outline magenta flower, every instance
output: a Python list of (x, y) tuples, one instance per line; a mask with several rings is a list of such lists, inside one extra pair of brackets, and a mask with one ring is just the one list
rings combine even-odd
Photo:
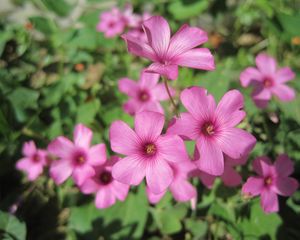
[(243, 87), (253, 86), (252, 98), (257, 107), (261, 108), (265, 108), (273, 95), (277, 96), (281, 101), (292, 101), (295, 97), (295, 92), (292, 88), (288, 87), (285, 83), (295, 78), (295, 73), (288, 67), (277, 69), (276, 63), (275, 59), (261, 52), (256, 58), (256, 62), (257, 68), (251, 67), (246, 68), (240, 75), (240, 80)]
[(90, 146), (93, 134), (91, 130), (82, 124), (78, 124), (75, 128), (74, 133), (74, 143), (65, 137), (64, 136), (60, 136), (53, 140), (48, 146), (48, 151), (55, 156), (60, 159), (53, 161), (50, 167), (50, 176), (52, 177), (56, 184), (60, 184), (64, 182), (71, 174), (75, 182), (79, 186), (88, 178), (95, 175), (94, 167), (103, 164), (106, 160), (106, 152), (104, 144), (98, 144), (91, 147)]
[(256, 139), (249, 133), (241, 129), (234, 127), (244, 119), (246, 113), (242, 110), (243, 106), (243, 97), (239, 91), (235, 90), (231, 90), (225, 94), (217, 106), (212, 95), (208, 95), (205, 89), (198, 87), (192, 87), (184, 90), (181, 94), (181, 101), (188, 111), (187, 113), (182, 113), (180, 117), (175, 119), (174, 123), (169, 128), (167, 132), (180, 135), (185, 139), (192, 140), (196, 140), (196, 147), (200, 154), (200, 158), (195, 163), (199, 169), (209, 174), (217, 176), (222, 175), (224, 171), (224, 160), (223, 153), (234, 159), (240, 158), (250, 152), (256, 143)]
[(30, 181), (34, 181), (43, 171), (43, 169), (47, 164), (47, 151), (41, 149), (37, 149), (35, 143), (32, 141), (28, 141), (30, 142), (25, 142), (23, 146), (22, 152), (24, 156), (23, 158), (19, 160), (16, 164), (16, 168), (19, 170), (26, 172)]
[(119, 160), (119, 156), (111, 156), (111, 160), (107, 161), (101, 165), (95, 167), (95, 175), (92, 177), (86, 179), (83, 183), (80, 188), (83, 193), (87, 194), (96, 193), (95, 204), (97, 208), (107, 208), (115, 204), (116, 200), (124, 201), (126, 199), (129, 189), (129, 185), (124, 184), (117, 181), (113, 178), (111, 173), (112, 167)]
[[(195, 165), (188, 159), (187, 160), (179, 163), (171, 163), (170, 165), (173, 171), (173, 174), (174, 178), (172, 182), (169, 187), (169, 189), (176, 201), (183, 202), (187, 201), (192, 200), (197, 197), (197, 192), (195, 188), (188, 180), (189, 173), (195, 169)], [(146, 189), (148, 198), (150, 203), (155, 204), (160, 201), (161, 198), (165, 195), (166, 191), (164, 191), (160, 194), (156, 194), (152, 193), (150, 189), (148, 188)]]
[(147, 36), (144, 31), (142, 23), (150, 18), (152, 15), (150, 13), (146, 12), (145, 11), (141, 17), (140, 17), (136, 23), (136, 25), (132, 27), (132, 28), (128, 30), (127, 34), (137, 39), (142, 42), (147, 42)]
[(254, 196), (261, 195), (261, 206), (266, 213), (276, 212), (279, 210), (277, 194), (284, 196), (291, 196), (295, 192), (299, 185), (296, 179), (289, 177), (293, 172), (294, 170), (293, 162), (289, 159), (287, 155), (283, 154), (278, 156), (273, 166), (269, 157), (262, 156), (254, 160), (253, 165), (253, 170), (259, 175), (254, 177), (249, 177), (247, 181), (242, 188), (242, 193), (246, 195)]
[(158, 73), (172, 80), (176, 79), (178, 76), (178, 65), (193, 68), (207, 70), (212, 70), (215, 68), (214, 59), (210, 51), (206, 48), (195, 48), (199, 45), (205, 43), (208, 39), (206, 32), (196, 27), (190, 27), (187, 25), (183, 25), (175, 35), (171, 39), (171, 34), (169, 25), (163, 17), (159, 16), (154, 16), (144, 22), (143, 25), (144, 31), (147, 36), (147, 42), (140, 41), (139, 39), (128, 34), (123, 34), (122, 37), (127, 42), (128, 51), (135, 55), (146, 58), (154, 62), (146, 70), (150, 72)]
[[(132, 80), (127, 78), (120, 79), (118, 83), (120, 91), (128, 95), (131, 99), (124, 104), (123, 106), (123, 110), (129, 114), (133, 115), (141, 111), (150, 111), (159, 112), (163, 114), (164, 111), (159, 101), (166, 100), (168, 99), (168, 95), (163, 84), (158, 84), (159, 78), (159, 74), (152, 73), (148, 73), (143, 71), (138, 82)], [(170, 88), (171, 94), (174, 95), (175, 91)]]
[(126, 26), (126, 22), (122, 14), (118, 8), (114, 7), (111, 11), (106, 11), (101, 13), (100, 17), (100, 21), (97, 26), (97, 30), (100, 32), (103, 32), (105, 37), (107, 38), (111, 38), (121, 34), (122, 33), (123, 33)]
[(171, 183), (174, 177), (170, 163), (179, 162), (187, 158), (187, 154), (183, 140), (179, 137), (175, 135), (161, 135), (164, 124), (164, 116), (160, 113), (144, 111), (136, 114), (135, 118), (134, 131), (125, 123), (121, 121), (116, 121), (111, 125), (109, 134), (112, 151), (122, 154), (127, 156), (122, 159), (113, 166), (112, 171), (113, 177), (124, 184), (137, 185), (142, 181), (145, 176), (148, 188), (155, 194), (159, 194), (166, 190)]

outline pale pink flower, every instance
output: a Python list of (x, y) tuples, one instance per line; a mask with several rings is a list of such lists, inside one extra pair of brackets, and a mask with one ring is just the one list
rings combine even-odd
[(41, 149), (37, 149), (35, 143), (32, 141), (28, 141), (30, 142), (25, 142), (23, 145), (22, 153), (24, 157), (19, 160), (16, 164), (16, 168), (19, 170), (26, 172), (29, 180), (34, 181), (38, 176), (42, 174), (43, 170), (43, 169), (47, 164), (47, 151)]
[(177, 78), (178, 74), (178, 65), (193, 68), (207, 70), (212, 70), (215, 68), (214, 59), (210, 51), (206, 48), (195, 48), (199, 45), (203, 44), (208, 40), (207, 33), (200, 29), (195, 27), (190, 27), (187, 25), (183, 25), (172, 38), (170, 28), (168, 23), (162, 16), (154, 16), (144, 22), (143, 25), (144, 31), (147, 36), (147, 42), (140, 41), (139, 39), (128, 34), (123, 34), (122, 37), (127, 42), (128, 51), (135, 55), (146, 58), (154, 62), (146, 70), (150, 72), (154, 72), (173, 80)]
[(123, 18), (127, 27), (131, 28), (135, 28), (136, 27), (140, 24), (141, 18), (142, 17), (137, 14), (133, 13), (133, 6), (130, 4), (126, 4), (123, 12), (122, 15)]
[[(152, 111), (156, 112), (165, 113), (159, 101), (166, 100), (169, 98), (166, 90), (163, 84), (158, 84), (159, 78), (159, 74), (152, 73), (148, 73), (143, 71), (138, 82), (132, 80), (127, 78), (123, 78), (119, 80), (118, 85), (120, 91), (126, 94), (130, 97), (130, 100), (126, 102), (123, 106), (124, 111), (132, 115), (136, 114), (137, 112), (144, 111)], [(170, 89), (171, 94), (174, 95), (175, 91), (171, 88)]]
[(75, 128), (74, 133), (74, 143), (65, 137), (64, 136), (60, 136), (53, 140), (48, 146), (48, 151), (59, 159), (53, 161), (50, 167), (50, 176), (52, 177), (56, 184), (60, 184), (64, 182), (68, 177), (72, 176), (76, 184), (80, 186), (86, 179), (94, 175), (95, 173), (94, 167), (95, 167), (104, 163), (106, 159), (106, 152), (104, 144), (98, 144), (91, 147), (90, 146), (93, 134), (91, 130), (82, 124), (78, 124)]
[(243, 87), (253, 86), (252, 98), (257, 107), (261, 108), (265, 108), (273, 95), (277, 96), (280, 100), (285, 102), (293, 100), (295, 97), (295, 92), (292, 88), (288, 87), (285, 83), (295, 78), (295, 73), (288, 67), (281, 68), (277, 69), (276, 63), (275, 59), (261, 52), (255, 59), (257, 68), (251, 67), (246, 68), (240, 75), (240, 80)]
[(268, 157), (263, 156), (258, 158), (253, 161), (253, 167), (254, 171), (259, 175), (257, 176), (248, 178), (246, 183), (242, 186), (242, 193), (248, 196), (254, 196), (261, 195), (261, 206), (266, 213), (275, 212), (279, 210), (277, 194), (284, 196), (291, 196), (297, 189), (299, 185), (296, 179), (289, 177), (293, 172), (294, 168), (293, 163), (286, 154), (280, 154), (273, 165)]
[(144, 111), (136, 114), (134, 126), (136, 127), (132, 130), (127, 124), (122, 121), (116, 121), (111, 125), (109, 135), (112, 150), (126, 156), (114, 165), (112, 171), (113, 177), (117, 180), (123, 183), (133, 185), (139, 185), (146, 175), (147, 186), (154, 194), (158, 194), (166, 190), (171, 183), (174, 177), (170, 163), (176, 163), (182, 161), (187, 158), (187, 154), (183, 140), (179, 137), (175, 135), (161, 135), (164, 124), (164, 117), (161, 113)]
[(135, 26), (128, 30), (127, 34), (143, 42), (147, 42), (147, 36), (144, 31), (142, 23), (147, 20), (153, 16), (149, 13), (148, 12), (144, 12), (142, 16), (139, 19)]
[(126, 26), (126, 20), (125, 22), (122, 14), (118, 8), (114, 7), (109, 11), (102, 12), (100, 16), (100, 21), (97, 26), (97, 30), (100, 32), (103, 32), (105, 37), (107, 38), (111, 38), (121, 34), (122, 33), (123, 33)]
[(224, 95), (217, 107), (213, 95), (208, 95), (205, 89), (198, 87), (192, 87), (184, 90), (181, 94), (181, 102), (189, 112), (182, 113), (180, 117), (175, 119), (172, 125), (168, 129), (168, 133), (177, 134), (188, 140), (196, 140), (196, 147), (200, 154), (200, 158), (195, 163), (199, 169), (211, 175), (219, 176), (223, 174), (224, 170), (224, 160), (223, 153), (234, 159), (240, 158), (250, 152), (256, 143), (256, 139), (249, 133), (236, 127), (245, 117), (245, 113), (242, 109), (244, 104), (242, 94), (236, 90), (231, 90)]
[(124, 201), (126, 199), (129, 189), (129, 185), (124, 184), (117, 181), (113, 178), (111, 173), (112, 167), (119, 160), (119, 156), (112, 156), (110, 160), (107, 161), (101, 165), (95, 167), (95, 175), (92, 177), (86, 179), (80, 187), (81, 191), (86, 194), (96, 193), (95, 204), (97, 208), (107, 208), (115, 204), (116, 200)]
[[(194, 170), (195, 166), (189, 159), (185, 159), (187, 160), (179, 163), (171, 163), (170, 165), (173, 171), (173, 175), (174, 177), (172, 182), (169, 187), (169, 189), (173, 196), (176, 201), (183, 202), (192, 200), (196, 198), (197, 196), (197, 192), (195, 188), (188, 180), (189, 173), (193, 170)], [(159, 194), (155, 194), (151, 192), (152, 191), (148, 188), (146, 189), (148, 198), (150, 203), (155, 204), (160, 201), (161, 198), (165, 195), (166, 191), (166, 190)]]

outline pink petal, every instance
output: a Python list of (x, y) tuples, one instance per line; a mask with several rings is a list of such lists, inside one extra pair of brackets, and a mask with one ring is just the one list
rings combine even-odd
[(164, 110), (161, 105), (158, 101), (150, 101), (145, 104), (142, 104), (140, 108), (135, 112), (137, 113), (145, 111), (158, 112), (156, 113), (164, 114)]
[(84, 165), (76, 167), (73, 172), (73, 176), (72, 174), (75, 183), (79, 186), (81, 186), (85, 180), (95, 175), (95, 171), (93, 167), (89, 165), (85, 164)]
[(261, 82), (263, 78), (262, 74), (255, 68), (253, 67), (247, 67), (240, 75), (240, 81), (242, 86), (245, 87), (249, 86), (250, 85), (255, 82)]
[(105, 187), (107, 188), (100, 188), (96, 195), (95, 203), (96, 207), (100, 209), (107, 208), (115, 204), (116, 200), (116, 197), (113, 195), (112, 190), (110, 187)]
[(183, 141), (179, 136), (175, 135), (163, 135), (158, 138), (157, 142), (159, 151), (162, 157), (166, 160), (172, 162), (176, 162), (189, 161), (189, 157), (185, 147), (185, 145)]
[(91, 178), (90, 178), (86, 180), (85, 180), (81, 186), (80, 187), (81, 192), (85, 194), (90, 194), (98, 191), (100, 185), (96, 183), (96, 181)]
[(100, 165), (104, 163), (106, 160), (106, 148), (105, 144), (98, 144), (93, 146), (89, 149), (88, 156), (89, 156), (88, 159), (89, 159), (88, 163), (94, 166)]
[(204, 70), (214, 70), (215, 68), (214, 58), (209, 49), (205, 48), (195, 48), (197, 49), (192, 49), (185, 52), (177, 56), (172, 59), (172, 64), (180, 65), (181, 66), (187, 67)]
[[(165, 87), (164, 84), (157, 84), (151, 91), (152, 94), (155, 99), (161, 101), (161, 100), (165, 100), (169, 99), (169, 97)], [(169, 85), (169, 90), (172, 96), (176, 95), (175, 94), (175, 90), (171, 87)]]
[(225, 164), (223, 176), (222, 174), (221, 178), (222, 180), (226, 186), (233, 187), (240, 185), (242, 179), (238, 172), (235, 171), (232, 167)]
[(112, 150), (116, 152), (121, 154), (128, 155), (136, 153), (137, 148), (138, 144), (138, 139), (136, 134), (127, 124), (122, 121), (118, 120), (118, 121), (113, 122), (110, 128), (109, 133), (110, 142)]
[(178, 66), (176, 65), (167, 65), (156, 62), (154, 63), (153, 63), (148, 67), (144, 70), (148, 71), (146, 72), (157, 73), (163, 76), (170, 80), (174, 80), (177, 79), (178, 75)]
[(152, 160), (151, 164), (148, 165), (146, 172), (146, 177), (147, 185), (149, 188), (149, 190), (155, 194), (159, 194), (166, 190), (171, 183), (173, 179), (173, 172), (171, 168), (167, 162), (163, 160), (155, 159), (156, 160)]
[(74, 144), (83, 148), (88, 149), (90, 145), (93, 135), (92, 130), (88, 128), (82, 124), (77, 124), (74, 131)]
[(126, 102), (123, 106), (124, 111), (129, 114), (131, 115), (135, 115), (136, 113), (140, 111), (143, 105), (138, 101), (135, 99), (130, 99), (130, 100)]
[(129, 190), (129, 185), (124, 184), (115, 180), (114, 180), (112, 184), (112, 191), (114, 195), (118, 200), (123, 201), (125, 200), (128, 194)]
[(140, 87), (150, 89), (154, 88), (157, 84), (159, 80), (160, 76), (160, 75), (156, 73), (152, 73), (144, 71), (142, 71), (139, 83)]
[(279, 83), (284, 83), (289, 81), (295, 78), (295, 74), (289, 67), (286, 67), (282, 68), (277, 71), (275, 77), (276, 75), (276, 81)]
[(169, 46), (170, 38), (170, 30), (168, 22), (162, 17), (160, 16), (154, 16), (143, 22), (143, 26), (145, 33), (146, 33), (149, 44), (154, 50), (159, 57), (164, 57), (167, 52)]
[(30, 169), (34, 164), (31, 159), (32, 158), (28, 158), (27, 157), (23, 158), (17, 161), (19, 162), (16, 163), (16, 167), (19, 171), (20, 170), (26, 171), (26, 172), (30, 170)]
[(224, 125), (231, 127), (233, 127), (240, 123), (244, 118), (246, 114), (242, 109), (244, 105), (244, 100), (242, 95), (239, 91), (235, 90), (231, 90), (226, 93), (222, 98), (219, 103), (216, 110), (217, 119)]
[(141, 181), (142, 181), (146, 174), (146, 165), (144, 161), (137, 156), (129, 156), (131, 157), (126, 157), (118, 161), (112, 168), (112, 172), (113, 178), (122, 183), (130, 185), (139, 185)]
[(226, 128), (228, 129), (224, 129), (216, 138), (216, 142), (217, 141), (220, 147), (225, 154), (232, 158), (240, 158), (243, 156), (248, 154), (254, 147), (256, 143), (256, 140), (254, 136), (247, 132), (241, 129), (237, 128)]
[(287, 177), (288, 176), (292, 174), (294, 170), (294, 164), (292, 160), (285, 154), (280, 154), (277, 158), (274, 164), (276, 171), (278, 175)]
[(176, 134), (184, 138), (185, 139), (193, 140), (197, 139), (200, 133), (199, 126), (199, 122), (189, 113), (181, 113), (179, 118), (174, 118), (174, 122), (168, 127), (167, 132), (169, 134)]
[(248, 181), (243, 185), (242, 189), (242, 193), (245, 194), (250, 194), (252, 196), (256, 196), (260, 194), (264, 189), (264, 182), (263, 178), (255, 177), (250, 177), (246, 180)]
[(32, 141), (27, 141), (29, 142), (25, 142), (23, 145), (22, 152), (22, 154), (25, 156), (29, 157), (35, 154), (37, 150), (35, 143)]
[(170, 185), (170, 190), (177, 201), (179, 201), (183, 202), (188, 201), (196, 197), (197, 196), (197, 192), (194, 186), (185, 179), (179, 179), (175, 181)]
[(258, 175), (263, 176), (267, 176), (271, 174), (272, 172), (272, 164), (271, 160), (267, 157), (266, 156), (262, 156), (255, 159), (252, 164), (253, 165), (253, 169)]
[(173, 57), (181, 54), (206, 42), (208, 39), (207, 33), (201, 29), (196, 27), (190, 27), (186, 24), (185, 24), (175, 33), (171, 39), (170, 44), (167, 55), (170, 60)]
[(58, 157), (66, 159), (67, 158), (69, 159), (74, 147), (73, 143), (68, 139), (62, 136), (55, 138), (50, 144), (49, 143), (47, 150), (48, 148), (49, 153), (50, 153)]
[(216, 176), (211, 175), (205, 172), (200, 171), (199, 176), (200, 179), (204, 186), (205, 185), (207, 188), (211, 189), (213, 186), (214, 182), (216, 178)]
[(299, 184), (297, 180), (293, 178), (287, 177), (277, 177), (275, 181), (274, 186), (272, 189), (278, 194), (284, 196), (290, 196), (296, 191), (299, 186)]
[(197, 148), (200, 154), (200, 159), (195, 162), (195, 163), (198, 167), (200, 170), (212, 175), (218, 176), (223, 174), (224, 170), (224, 161), (222, 152), (219, 146), (211, 141), (203, 138), (199, 138), (197, 141)]
[(35, 181), (33, 180), (37, 179), (38, 176), (42, 174), (43, 170), (43, 169), (42, 165), (36, 164), (34, 164), (28, 171), (28, 179), (31, 181)]
[(255, 60), (257, 66), (260, 71), (261, 72), (267, 75), (269, 75), (275, 73), (276, 69), (276, 64), (277, 66), (275, 59), (267, 55), (267, 54), (262, 53), (258, 55)]
[(149, 45), (145, 42), (140, 41), (140, 39), (132, 36), (129, 34), (123, 34), (122, 37), (126, 42), (127, 44), (128, 51), (133, 54), (140, 57), (144, 57), (153, 61), (156, 61), (157, 59), (156, 53), (154, 51)]
[(57, 185), (59, 185), (65, 181), (72, 173), (73, 169), (73, 166), (71, 165), (71, 161), (62, 159), (63, 160), (59, 160), (53, 161), (50, 167), (50, 175), (51, 177)]
[(155, 141), (160, 134), (161, 134), (164, 124), (164, 117), (161, 113), (146, 111), (145, 112), (141, 112), (137, 114), (136, 113), (135, 120), (135, 124), (134, 122), (136, 134), (138, 135), (138, 137), (144, 140), (150, 140)]
[(148, 187), (147, 186), (146, 191), (147, 197), (149, 201), (151, 204), (155, 204), (159, 202), (164, 195), (165, 195), (166, 191), (160, 192), (162, 193), (156, 194), (152, 193)]
[(291, 88), (288, 86), (282, 84), (278, 84), (271, 89), (272, 93), (276, 95), (280, 100), (285, 102), (292, 101), (295, 97), (295, 90)]
[(118, 81), (118, 85), (119, 91), (124, 93), (132, 97), (136, 97), (138, 90), (139, 92), (139, 88), (136, 82), (130, 79), (126, 78), (123, 78)]
[(266, 213), (277, 212), (279, 211), (278, 198), (276, 194), (276, 193), (273, 192), (268, 190), (266, 190), (261, 193), (261, 206)]

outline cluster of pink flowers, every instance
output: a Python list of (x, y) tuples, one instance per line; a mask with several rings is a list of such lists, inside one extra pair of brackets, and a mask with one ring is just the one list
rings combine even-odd
[[(142, 70), (139, 81), (123, 78), (119, 80), (119, 90), (131, 97), (123, 106), (123, 110), (134, 117), (134, 128), (119, 120), (112, 123), (109, 130), (110, 147), (117, 155), (107, 158), (105, 144), (91, 145), (93, 135), (92, 130), (81, 124), (75, 126), (73, 141), (63, 136), (59, 136), (48, 145), (47, 151), (37, 149), (32, 141), (25, 144), (23, 148), (24, 158), (17, 163), (17, 168), (27, 172), (29, 180), (34, 180), (42, 173), (44, 166), (49, 166), (50, 177), (59, 185), (71, 177), (80, 190), (85, 194), (95, 193), (95, 203), (98, 208), (105, 208), (114, 204), (117, 200), (124, 201), (131, 185), (136, 186), (146, 179), (146, 192), (150, 203), (156, 204), (169, 189), (177, 201), (195, 201), (198, 192), (189, 180), (193, 177), (198, 177), (206, 187), (211, 188), (216, 178), (220, 177), (226, 186), (233, 187), (242, 184), (242, 178), (234, 167), (245, 164), (256, 143), (255, 137), (238, 126), (246, 116), (243, 95), (237, 90), (229, 90), (217, 104), (213, 96), (208, 93), (206, 89), (195, 86), (183, 90), (180, 95), (180, 99), (186, 111), (171, 120), (169, 124), (165, 124), (165, 116), (160, 101), (170, 98), (175, 94), (175, 90), (159, 83), (160, 75), (174, 81), (178, 76), (178, 66), (182, 66), (206, 70), (214, 70), (214, 58), (208, 49), (196, 47), (207, 41), (207, 34), (201, 29), (184, 25), (172, 38), (167, 20), (159, 16), (155, 16), (143, 22), (143, 28), (147, 41), (140, 41), (139, 37), (128, 33), (123, 36), (129, 50), (132, 54), (150, 59), (154, 63)], [(259, 176), (249, 178), (241, 190), (247, 196), (261, 195), (262, 205), (265, 212), (278, 211), (277, 194), (290, 197), (298, 186), (298, 182), (289, 176), (293, 171), (292, 161), (285, 155), (280, 155), (273, 166), (268, 158), (260, 157), (253, 162), (254, 169)], [(254, 85), (253, 99), (259, 107), (263, 101), (269, 101), (272, 92), (283, 100), (291, 100), (293, 96), (291, 89), (283, 84), (295, 76), (288, 67), (276, 71), (275, 60), (261, 53), (256, 60), (259, 69), (247, 68), (241, 75), (242, 86)], [(131, 22), (132, 11), (127, 9), (122, 15), (117, 8), (108, 13), (102, 13), (101, 29), (104, 29), (104, 19), (114, 19), (127, 17), (127, 25)], [(185, 141), (195, 141), (194, 156), (190, 157), (185, 146)], [(110, 36), (117, 28), (122, 33), (125, 23), (123, 25), (111, 27), (106, 33)]]

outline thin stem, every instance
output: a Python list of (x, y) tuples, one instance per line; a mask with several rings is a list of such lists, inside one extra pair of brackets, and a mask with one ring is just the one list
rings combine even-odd
[(165, 87), (166, 90), (172, 105), (173, 106), (176, 117), (179, 117), (179, 115), (177, 111), (177, 108), (176, 103), (175, 103), (173, 98), (170, 92), (170, 90), (168, 86), (168, 82), (167, 78), (163, 77), (162, 77)]

